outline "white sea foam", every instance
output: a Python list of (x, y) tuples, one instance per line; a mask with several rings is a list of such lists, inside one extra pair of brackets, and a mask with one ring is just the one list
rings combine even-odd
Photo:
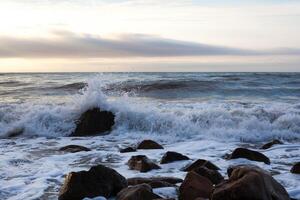
[(112, 110), (116, 115), (116, 124), (113, 132), (116, 134), (126, 134), (130, 133), (141, 134), (152, 134), (165, 137), (170, 136), (171, 139), (214, 137), (218, 139), (222, 139), (238, 141), (264, 141), (276, 138), (287, 140), (300, 140), (300, 112), (299, 105), (272, 102), (256, 104), (242, 104), (238, 102), (215, 101), (197, 102), (192, 101), (188, 102), (172, 101), (161, 103), (158, 101), (124, 96), (117, 98), (111, 98), (106, 96), (101, 90), (103, 86), (100, 78), (95, 78), (88, 81), (88, 86), (62, 104), (58, 105), (44, 100), (43, 101), (10, 106), (0, 108), (0, 134), (4, 137), (10, 132), (17, 129), (24, 129), (24, 135), (36, 135), (54, 137), (69, 135), (75, 127), (74, 121), (86, 110), (93, 107), (99, 107), (105, 110)]

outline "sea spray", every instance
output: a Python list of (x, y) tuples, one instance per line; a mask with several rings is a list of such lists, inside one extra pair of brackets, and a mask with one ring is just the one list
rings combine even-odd
[(6, 137), (7, 133), (17, 130), (24, 129), (23, 136), (41, 136), (54, 137), (67, 136), (75, 129), (75, 122), (82, 112), (94, 107), (99, 107), (103, 110), (112, 110), (116, 115), (116, 123), (111, 134), (122, 135), (137, 135), (141, 134), (157, 136), (168, 138), (175, 141), (193, 138), (214, 138), (220, 140), (245, 141), (258, 142), (270, 140), (276, 138), (284, 140), (300, 140), (300, 105), (286, 102), (249, 102), (245, 100), (237, 101), (229, 101), (216, 99), (212, 99), (208, 101), (197, 101), (194, 99), (187, 101), (180, 100), (168, 101), (161, 101), (154, 98), (146, 98), (122, 92), (119, 96), (110, 96), (104, 93), (108, 82), (103, 80), (103, 74), (87, 80), (84, 88), (80, 90), (75, 94), (65, 97), (63, 103), (59, 103), (46, 99), (29, 101), (19, 104), (3, 104), (0, 108), (0, 133), (2, 137)]

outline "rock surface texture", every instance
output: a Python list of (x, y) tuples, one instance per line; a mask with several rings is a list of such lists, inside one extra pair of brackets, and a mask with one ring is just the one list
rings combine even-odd
[(160, 163), (163, 164), (171, 163), (172, 162), (185, 160), (189, 160), (189, 157), (186, 156), (176, 152), (169, 151), (165, 153), (162, 158)]
[(115, 122), (115, 116), (112, 112), (108, 111), (102, 111), (98, 108), (93, 108), (83, 113), (79, 119), (76, 123), (76, 127), (75, 131), (70, 135), (73, 136), (89, 136), (101, 134), (104, 134), (111, 130), (111, 129)]
[(147, 184), (142, 184), (140, 185), (132, 186), (124, 189), (117, 194), (116, 200), (152, 200), (162, 198), (154, 193), (153, 192), (151, 186), (150, 186)]
[(154, 169), (160, 169), (160, 166), (159, 166), (149, 159), (147, 156), (143, 155), (138, 155), (136, 156), (132, 156), (128, 162), (128, 165), (131, 170), (136, 170), (142, 172), (147, 172)]
[(86, 197), (93, 198), (93, 197), (102, 196), (108, 198), (115, 195), (124, 188), (128, 187), (127, 186), (127, 181), (124, 177), (114, 170), (110, 168), (106, 167), (102, 165), (98, 165), (93, 167), (88, 171), (84, 171), (74, 172), (69, 173), (65, 179), (64, 183), (60, 190), (59, 196), (58, 200), (81, 200)]
[(264, 162), (266, 164), (270, 164), (270, 161), (268, 157), (261, 153), (256, 151), (251, 150), (244, 148), (236, 148), (229, 157), (229, 159), (245, 158), (246, 159), (259, 162)]
[(238, 167), (233, 167), (228, 180), (216, 186), (211, 198), (213, 200), (290, 200), (289, 196), (287, 192), (282, 185), (277, 182), (269, 173), (257, 167), (251, 166), (236, 166)]
[(152, 140), (143, 140), (142, 142), (138, 144), (137, 149), (163, 149), (163, 146)]

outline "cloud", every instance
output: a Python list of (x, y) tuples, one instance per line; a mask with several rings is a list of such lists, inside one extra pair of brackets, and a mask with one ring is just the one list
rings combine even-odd
[(121, 35), (117, 38), (113, 39), (109, 38), (104, 38), (92, 35), (81, 35), (68, 32), (55, 32), (54, 37), (44, 38), (19, 38), (4, 36), (0, 37), (0, 58), (111, 58), (142, 57), (170, 57), (193, 56), (246, 56), (257, 55), (300, 54), (300, 49), (281, 49), (265, 51), (258, 51), (220, 46), (210, 45), (193, 42), (189, 42), (170, 39), (150, 35), (132, 34), (127, 34)]

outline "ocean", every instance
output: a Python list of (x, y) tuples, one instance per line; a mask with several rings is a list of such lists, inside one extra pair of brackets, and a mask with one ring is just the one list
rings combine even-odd
[[(292, 197), (300, 199), (300, 177), (289, 172), (293, 163), (300, 160), (300, 73), (25, 73), (7, 74), (0, 74), (0, 199), (56, 199), (65, 174), (71, 171), (85, 170), (96, 164), (105, 164), (114, 168), (126, 177), (141, 175), (129, 170), (125, 164), (132, 154), (120, 155), (118, 148), (138, 142), (146, 138), (155, 140), (165, 145), (167, 149), (187, 154), (191, 157), (207, 159), (222, 167), (222, 174), (226, 175), (226, 168), (231, 164), (254, 162), (243, 159), (226, 161), (221, 157), (240, 145), (255, 148), (273, 139), (279, 139), (285, 143), (263, 151), (271, 160), (271, 165), (255, 163), (263, 168), (274, 172), (274, 178), (284, 185)], [(116, 122), (111, 133), (105, 136), (77, 138), (67, 137), (75, 128), (75, 120), (86, 110), (95, 107), (112, 111), (116, 114)], [(178, 164), (170, 164), (160, 170), (142, 175), (149, 176), (154, 174), (184, 177), (184, 173), (179, 170), (187, 161), (183, 161)], [(77, 144), (89, 147), (93, 151), (70, 154), (60, 153), (57, 149), (68, 144)], [(150, 152), (141, 152), (154, 159), (160, 159), (162, 151), (154, 150)], [(17, 137), (9, 137), (15, 132), (23, 132)]]

